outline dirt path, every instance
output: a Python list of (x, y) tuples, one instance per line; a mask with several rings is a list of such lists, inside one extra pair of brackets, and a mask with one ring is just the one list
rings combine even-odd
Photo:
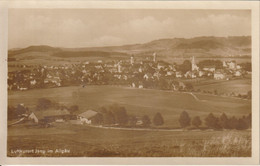
[(19, 123), (23, 121), (25, 118), (21, 118), (21, 119), (17, 121), (10, 124), (7, 125), (9, 126), (14, 125)]
[[(115, 127), (107, 127), (101, 126), (87, 125), (90, 127), (96, 128), (109, 129), (120, 130), (135, 131), (171, 131), (176, 132), (176, 131), (180, 132), (185, 131), (189, 131), (187, 130), (179, 129), (157, 129), (141, 128), (131, 128)], [(194, 132), (199, 131), (213, 131), (212, 129), (208, 129), (204, 130), (196, 129), (197, 130), (188, 130), (190, 131)]]

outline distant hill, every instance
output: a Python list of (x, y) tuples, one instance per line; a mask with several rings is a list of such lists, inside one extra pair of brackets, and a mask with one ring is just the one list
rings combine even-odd
[(48, 55), (55, 57), (69, 58), (78, 57), (91, 57), (95, 56), (100, 57), (124, 57), (132, 55), (137, 56), (149, 56), (156, 52), (159, 58), (160, 57), (166, 58), (171, 57), (189, 57), (193, 56), (198, 57), (231, 57), (251, 57), (251, 36), (241, 36), (225, 37), (221, 37), (205, 36), (207, 37), (202, 37), (188, 38), (190, 39), (183, 38), (161, 39), (142, 44), (138, 44), (118, 46), (96, 47), (74, 48), (56, 48), (48, 46), (31, 46), (23, 49), (15, 50), (9, 50), (8, 55), (11, 56), (15, 55), (16, 58), (20, 54), (25, 54), (29, 52), (40, 53), (48, 52)]
[(155, 40), (147, 43), (141, 44), (127, 45), (119, 46), (97, 47), (75, 48), (63, 48), (64, 50), (71, 51), (96, 51), (117, 52), (121, 52), (138, 56), (146, 55), (150, 55), (154, 52), (157, 52), (158, 55), (175, 57), (186, 57), (193, 56), (206, 57), (219, 56), (217, 57), (238, 56), (251, 56), (251, 36), (235, 36), (233, 37), (199, 37), (187, 39), (183, 38), (163, 39)]
[(8, 53), (9, 56), (20, 54), (31, 52), (56, 52), (63, 51), (59, 48), (55, 48), (50, 46), (43, 45), (39, 45), (41, 46), (30, 46), (26, 48), (21, 49), (9, 50)]

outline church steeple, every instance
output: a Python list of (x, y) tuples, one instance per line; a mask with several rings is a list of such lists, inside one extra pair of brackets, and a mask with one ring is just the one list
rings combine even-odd
[(192, 65), (192, 71), (197, 70), (198, 70), (198, 66), (197, 66), (195, 61), (195, 57), (193, 55), (192, 59), (192, 63), (191, 61)]
[(156, 52), (154, 52), (153, 55), (153, 61), (156, 62)]

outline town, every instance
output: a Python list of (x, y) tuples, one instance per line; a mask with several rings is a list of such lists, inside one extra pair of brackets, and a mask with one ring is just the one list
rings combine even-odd
[(136, 61), (133, 56), (128, 60), (122, 60), (106, 62), (99, 60), (96, 62), (92, 62), (86, 61), (79, 64), (61, 65), (56, 66), (52, 65), (33, 66), (27, 65), (16, 65), (9, 67), (18, 67), (19, 70), (8, 72), (8, 90), (20, 90), (20, 91), (32, 89), (46, 88), (67, 86), (76, 85), (86, 86), (87, 85), (123, 85), (130, 86), (134, 88), (147, 88), (178, 91), (185, 90), (189, 91), (194, 90), (191, 84), (186, 82), (188, 80), (204, 78), (219, 80), (229, 80), (251, 76), (251, 63), (244, 63), (238, 64), (234, 61), (206, 60), (200, 61), (197, 65), (194, 57), (189, 60), (185, 60), (182, 64), (170, 63), (163, 61), (156, 61), (156, 53), (154, 53), (150, 59)]

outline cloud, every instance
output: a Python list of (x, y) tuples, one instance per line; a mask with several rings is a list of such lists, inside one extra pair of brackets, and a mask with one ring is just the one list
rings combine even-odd
[(69, 10), (53, 10), (45, 9), (40, 11), (22, 10), (17, 9), (9, 11), (9, 47), (23, 47), (31, 45), (42, 44), (63, 47), (84, 47), (101, 46), (118, 45), (142, 43), (162, 38), (166, 38), (183, 37), (188, 38), (198, 36), (224, 36), (247, 35), (251, 35), (251, 27), (250, 12), (230, 11), (189, 11), (183, 10), (179, 11), (163, 10), (125, 10), (124, 12), (116, 10), (110, 11), (103, 10), (100, 12), (95, 10), (87, 11)]
[(118, 45), (125, 44), (124, 40), (122, 38), (114, 36), (103, 36), (96, 38), (93, 40), (88, 41), (86, 42), (82, 42), (81, 45), (90, 46), (105, 46)]

